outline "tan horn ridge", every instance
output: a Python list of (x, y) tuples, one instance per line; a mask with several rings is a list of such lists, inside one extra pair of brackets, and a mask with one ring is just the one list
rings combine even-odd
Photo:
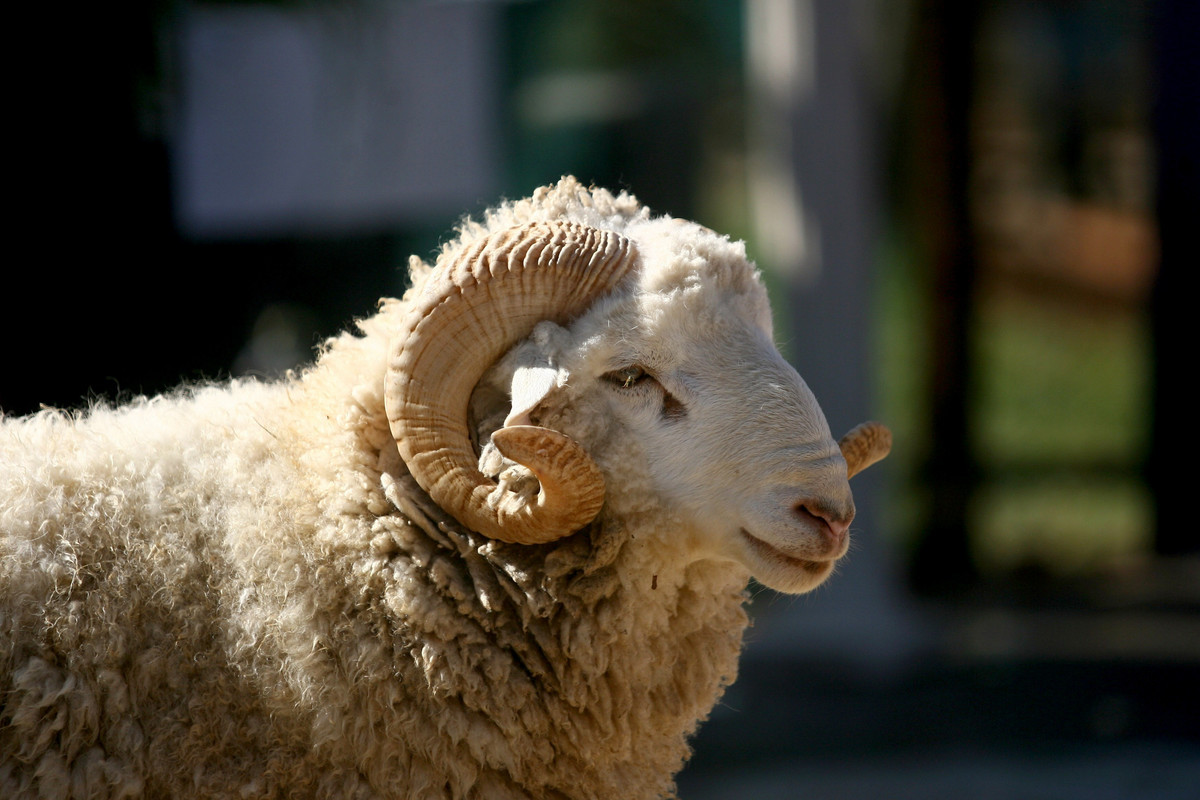
[(450, 257), (443, 257), (393, 340), (385, 383), (385, 404), (393, 436), (410, 473), (431, 498), (466, 527), (494, 539), (523, 545), (552, 541), (580, 529), (594, 518), (604, 501), (603, 475), (580, 446), (563, 434), (539, 428), (502, 429), (492, 437), (501, 453), (530, 469), (542, 484), (536, 502), (524, 504), (515, 495), (506, 496), (493, 480), (479, 472), (467, 425), (469, 396), (486, 370), (544, 319), (564, 325), (621, 282), (637, 258), (633, 242), (618, 234), (569, 221), (536, 222), (493, 233)]
[(863, 470), (886, 457), (890, 451), (892, 443), (892, 432), (882, 423), (871, 421), (860, 424), (845, 434), (838, 443), (847, 464), (847, 478), (852, 477)]

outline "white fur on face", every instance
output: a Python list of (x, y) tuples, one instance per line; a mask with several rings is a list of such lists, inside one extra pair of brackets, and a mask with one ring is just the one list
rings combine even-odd
[[(848, 545), (844, 529), (854, 510), (844, 462), (816, 399), (796, 371), (783, 359), (769, 338), (770, 320), (765, 291), (741, 252), (698, 253), (690, 245), (673, 249), (662, 245), (663, 236), (638, 245), (646, 262), (637, 287), (598, 306), (567, 329), (545, 322), (505, 360), (513, 404), (509, 417), (526, 423), (535, 418), (578, 439), (602, 467), (613, 503), (648, 496), (683, 530), (661, 531), (661, 536), (686, 536), (695, 543), (693, 558), (724, 558), (740, 563), (760, 582), (784, 592), (807, 592), (826, 578)], [(674, 223), (663, 229), (671, 235), (682, 229)]]
[(760, 582), (784, 592), (808, 591), (830, 574), (834, 562), (846, 552), (846, 536), (832, 537), (826, 527), (798, 509), (807, 508), (846, 522), (853, 514), (853, 503), (842, 457), (814, 395), (754, 323), (725, 308), (692, 305), (687, 321), (662, 319), (669, 314), (643, 316), (643, 328), (624, 331), (608, 365), (620, 370), (636, 364), (649, 376), (629, 386), (600, 378), (598, 389), (605, 395), (612, 414), (639, 444), (646, 460), (646, 474), (658, 493), (698, 533), (699, 555), (723, 556), (742, 563)]

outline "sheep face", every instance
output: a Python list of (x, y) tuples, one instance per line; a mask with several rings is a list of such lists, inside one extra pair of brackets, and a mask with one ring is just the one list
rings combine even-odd
[[(740, 246), (695, 225), (666, 220), (647, 224), (636, 240), (644, 262), (628, 284), (565, 328), (545, 321), (494, 368), (482, 384), (509, 390), (503, 421), (493, 410), (491, 425), (539, 425), (563, 432), (580, 443), (604, 472), (608, 505), (622, 515), (639, 502), (653, 503), (680, 524), (661, 535), (689, 537), (696, 558), (721, 558), (742, 564), (759, 582), (783, 592), (805, 592), (822, 583), (846, 549), (854, 509), (845, 462), (813, 394), (770, 341), (770, 316), (765, 291)], [(537, 484), (485, 447), (480, 468), (500, 477), (503, 491), (527, 492), (532, 503)]]

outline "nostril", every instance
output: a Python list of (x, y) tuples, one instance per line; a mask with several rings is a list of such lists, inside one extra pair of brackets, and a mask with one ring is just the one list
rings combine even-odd
[(838, 542), (847, 536), (850, 524), (854, 515), (852, 511), (848, 514), (834, 511), (818, 503), (810, 501), (798, 503), (795, 507), (795, 512), (800, 516), (814, 521), (821, 527), (828, 530), (834, 540)]

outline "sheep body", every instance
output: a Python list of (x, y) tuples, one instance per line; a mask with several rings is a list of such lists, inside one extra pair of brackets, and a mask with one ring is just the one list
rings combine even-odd
[[(314, 368), (276, 384), (236, 381), (77, 415), (53, 411), (3, 421), (0, 436), (0, 791), (5, 797), (231, 797), (594, 798), (667, 796), (688, 752), (687, 739), (734, 677), (746, 618), (742, 603), (750, 571), (731, 557), (707, 557), (693, 535), (662, 535), (687, 526), (638, 455), (638, 444), (580, 400), (551, 412), (595, 452), (613, 490), (597, 522), (557, 543), (533, 547), (491, 541), (457, 524), (419, 488), (401, 461), (385, 415), (383, 382), (389, 338), (432, 270), (414, 259), (412, 290), (327, 345)], [(654, 220), (632, 199), (564, 182), (467, 224), (448, 250), (496, 227), (564, 216), (604, 228), (660, 226), (657, 247), (681, 250), (665, 270), (639, 279), (649, 294), (633, 305), (682, 330), (692, 323), (662, 297), (691, 290), (700, 304), (710, 282), (766, 337), (771, 326), (764, 290), (738, 246), (714, 235), (697, 245), (670, 220)], [(623, 312), (617, 300), (603, 300), (579, 324), (602, 330)], [(481, 442), (495, 425), (482, 387), (477, 417)], [(503, 387), (514, 366), (492, 381)]]

